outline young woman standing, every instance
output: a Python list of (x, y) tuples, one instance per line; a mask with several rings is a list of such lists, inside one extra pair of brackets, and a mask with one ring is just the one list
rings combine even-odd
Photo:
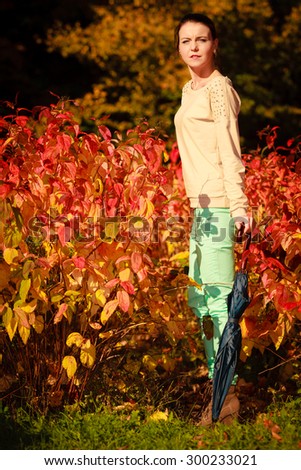
[[(193, 222), (190, 241), (189, 276), (202, 285), (202, 290), (190, 286), (188, 292), (188, 303), (201, 322), (202, 332), (208, 367), (209, 380), (213, 377), (214, 363), (221, 335), (228, 317), (227, 298), (232, 288), (234, 277), (234, 243), (235, 229), (250, 230), (247, 214), (248, 201), (244, 191), (244, 168), (241, 158), (238, 118), (240, 107), (240, 99), (230, 80), (218, 71), (215, 61), (218, 45), (218, 40), (214, 23), (205, 15), (193, 13), (182, 18), (175, 31), (177, 48), (182, 59), (188, 67), (191, 78), (183, 87), (181, 106), (175, 116), (175, 123), (178, 147), (181, 157), (185, 187), (193, 215)], [(237, 415), (239, 410), (239, 401), (232, 386), (220, 414), (220, 420)], [(210, 404), (201, 421), (203, 425), (210, 424), (211, 420)], [(205, 324), (208, 319), (213, 323), (213, 331), (207, 331)]]

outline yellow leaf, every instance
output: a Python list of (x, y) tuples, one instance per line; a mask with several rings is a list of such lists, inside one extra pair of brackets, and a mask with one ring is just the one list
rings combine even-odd
[(22, 325), (19, 325), (18, 327), (18, 331), (23, 342), (26, 346), (29, 337), (30, 335), (30, 328), (28, 328)]
[(112, 330), (102, 333), (99, 334), (99, 338), (104, 339), (106, 339), (112, 337), (114, 335), (114, 331)]
[(51, 297), (51, 302), (54, 303), (58, 302), (63, 299), (63, 295), (59, 294), (56, 294)]
[(3, 142), (2, 149), (3, 149), (11, 142), (16, 138), (14, 137), (10, 137), (8, 138)]
[(6, 326), (6, 330), (8, 334), (11, 342), (17, 330), (18, 322), (14, 317)]
[(18, 251), (14, 248), (5, 248), (3, 252), (3, 257), (7, 264), (11, 265), (14, 261), (14, 259), (18, 257)]
[(101, 289), (97, 289), (97, 291), (95, 293), (95, 297), (97, 304), (101, 306), (102, 307), (106, 304), (106, 300), (107, 300), (105, 295), (106, 291), (104, 288), (99, 288)]
[(84, 339), (84, 340), (81, 346), (81, 349), (89, 349), (91, 345), (91, 343), (90, 339)]
[(67, 290), (64, 295), (70, 297), (76, 297), (80, 295), (80, 292), (79, 291), (71, 290)]
[(84, 339), (81, 334), (77, 332), (70, 333), (66, 341), (67, 346), (71, 347), (74, 343), (77, 347), (81, 347), (84, 341)]
[(39, 271), (33, 271), (32, 274), (32, 283), (35, 290), (38, 291), (40, 290), (41, 282), (42, 282), (41, 275)]
[(90, 346), (88, 347), (83, 346), (81, 349), (80, 356), (80, 360), (82, 364), (89, 368), (91, 368), (93, 365), (95, 361), (96, 355), (96, 350), (95, 346), (90, 344)]
[(7, 307), (6, 311), (3, 315), (3, 322), (5, 326), (7, 332), (11, 341), (12, 341), (13, 338), (16, 332), (18, 324), (18, 320), (17, 319), (13, 317), (13, 312), (11, 308), (9, 307)]
[(37, 306), (37, 299), (35, 299), (28, 303), (24, 303), (24, 302), (20, 300), (14, 303), (14, 310), (17, 308), (22, 310), (24, 312), (29, 314), (30, 313), (34, 312)]
[(6, 228), (4, 242), (5, 240), (5, 245), (12, 248), (14, 247), (18, 247), (18, 246), (22, 240), (22, 232), (17, 228), (15, 223), (11, 224), (13, 225), (8, 225)]
[(240, 323), (241, 332), (242, 336), (243, 339), (248, 337), (248, 330), (246, 325), (245, 318), (243, 317)]
[(184, 252), (180, 252), (172, 256), (171, 255), (170, 261), (178, 261), (183, 265), (188, 264), (189, 255), (189, 251), (182, 251)]
[(116, 222), (108, 222), (105, 224), (105, 228), (104, 230), (106, 238), (112, 239), (114, 240), (118, 234), (119, 230), (119, 224)]
[(155, 411), (149, 418), (149, 420), (156, 421), (162, 420), (167, 421), (168, 419), (168, 417), (167, 412)]
[(164, 162), (168, 162), (169, 160), (169, 155), (165, 150), (163, 153), (163, 160)]
[(62, 367), (66, 370), (68, 378), (71, 379), (74, 375), (77, 369), (77, 364), (75, 358), (72, 356), (65, 356), (63, 359), (62, 363)]
[(2, 317), (5, 327), (10, 323), (13, 317), (13, 312), (11, 308), (6, 305), (5, 306), (4, 308), (6, 308), (5, 312)]
[(106, 323), (111, 316), (115, 311), (119, 303), (118, 299), (116, 299), (109, 301), (104, 307), (104, 308), (101, 313), (101, 323), (104, 324)]
[(125, 268), (119, 272), (119, 277), (122, 283), (123, 282), (130, 281), (132, 278), (132, 270), (131, 272), (130, 268)]

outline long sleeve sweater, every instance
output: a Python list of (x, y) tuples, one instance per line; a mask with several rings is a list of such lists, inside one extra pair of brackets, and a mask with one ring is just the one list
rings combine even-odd
[(182, 162), (183, 175), (186, 192), (192, 208), (199, 207), (217, 207), (230, 208), (231, 217), (245, 216), (248, 205), (248, 201), (244, 191), (244, 178), (245, 170), (241, 158), (241, 152), (239, 139), (238, 116), (240, 109), (240, 99), (229, 78), (219, 75), (210, 80), (205, 86), (196, 90), (192, 90), (192, 79), (183, 87), (181, 106), (175, 116), (175, 122), (177, 141)]

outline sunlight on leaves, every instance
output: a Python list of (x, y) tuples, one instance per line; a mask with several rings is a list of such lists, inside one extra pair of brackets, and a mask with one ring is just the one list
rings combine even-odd
[(68, 378), (71, 379), (74, 375), (77, 369), (77, 365), (76, 360), (73, 356), (65, 356), (63, 359), (62, 363), (62, 367), (66, 370)]

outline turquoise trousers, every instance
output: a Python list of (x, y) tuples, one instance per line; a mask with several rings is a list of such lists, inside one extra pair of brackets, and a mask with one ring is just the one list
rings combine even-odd
[(232, 288), (234, 279), (234, 224), (231, 218), (229, 208), (195, 208), (193, 222), (190, 238), (189, 276), (202, 286), (201, 290), (191, 285), (188, 289), (188, 303), (197, 317), (200, 319), (202, 335), (208, 368), (208, 377), (213, 378), (215, 356), (219, 345), (219, 341), (228, 317), (227, 298)]

